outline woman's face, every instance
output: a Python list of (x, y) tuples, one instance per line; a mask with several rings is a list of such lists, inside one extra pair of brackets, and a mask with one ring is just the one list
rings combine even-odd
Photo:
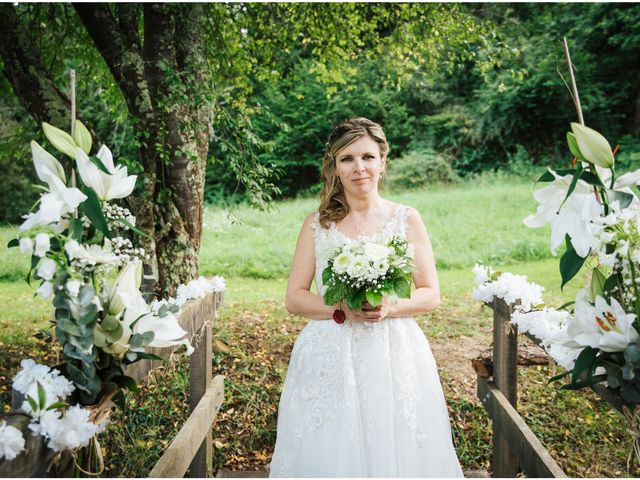
[(377, 188), (379, 178), (385, 167), (385, 159), (381, 158), (379, 146), (375, 141), (368, 136), (363, 136), (338, 152), (336, 156), (336, 173), (339, 178), (346, 192), (356, 196), (368, 193)]

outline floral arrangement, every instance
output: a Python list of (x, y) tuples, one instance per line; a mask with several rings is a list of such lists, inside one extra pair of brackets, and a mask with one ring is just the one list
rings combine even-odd
[(537, 181), (551, 184), (533, 193), (539, 205), (536, 213), (524, 218), (524, 225), (535, 228), (551, 223), (550, 249), (554, 255), (564, 242), (566, 249), (560, 260), (562, 287), (581, 271), (585, 271), (585, 286), (578, 293), (575, 300), (559, 309), (545, 306), (538, 294), (541, 289), (507, 274), (498, 275), (482, 265), (475, 268), (477, 284), (473, 297), (486, 301), (495, 294), (509, 303), (519, 301), (512, 318), (512, 322), (541, 340), (541, 344), (558, 363), (568, 370), (552, 380), (559, 380), (570, 375), (570, 381), (562, 388), (579, 389), (602, 383), (631, 409), (640, 404), (640, 202), (639, 198), (640, 170), (619, 176), (615, 172), (615, 152), (599, 132), (580, 124), (572, 123), (567, 138), (569, 148), (574, 157), (571, 168), (555, 171), (550, 169)]
[(365, 300), (374, 307), (380, 304), (384, 296), (395, 302), (400, 298), (409, 298), (411, 291), (411, 274), (413, 270), (413, 246), (403, 239), (394, 236), (386, 240), (375, 238), (371, 239), (363, 238), (347, 243), (337, 249), (330, 258), (327, 266), (322, 273), (323, 284), (327, 286), (324, 296), (325, 305), (334, 305), (345, 300), (350, 309), (362, 309)]
[[(9, 243), (9, 247), (19, 247), (21, 252), (31, 255), (31, 267), (26, 281), (39, 281), (36, 294), (52, 301), (55, 313), (52, 321), (56, 338), (62, 346), (62, 364), (53, 369), (28, 359), (21, 361), (22, 368), (13, 381), (13, 390), (25, 396), (19, 411), (31, 417), (30, 430), (46, 439), (49, 447), (56, 451), (86, 446), (91, 439), (104, 428), (106, 422), (95, 424), (89, 420), (90, 411), (76, 404), (93, 405), (109, 394), (117, 402), (123, 399), (123, 388), (136, 391), (135, 381), (123, 373), (126, 366), (142, 359), (160, 358), (148, 352), (147, 348), (185, 345), (188, 354), (194, 351), (178, 321), (180, 310), (184, 303), (213, 291), (224, 291), (225, 285), (221, 276), (211, 279), (200, 278), (179, 287), (176, 298), (159, 300), (147, 304), (141, 292), (142, 262), (147, 256), (143, 249), (134, 247), (133, 234), (145, 235), (135, 228), (136, 219), (129, 210), (114, 203), (132, 193), (137, 176), (128, 174), (126, 167), (115, 164), (110, 150), (103, 145), (95, 156), (89, 156), (92, 143), (91, 135), (81, 122), (75, 121), (73, 136), (48, 124), (43, 124), (44, 134), (54, 148), (74, 161), (81, 181), (76, 187), (74, 175), (69, 185), (65, 169), (57, 159), (34, 141), (31, 142), (32, 157), (38, 178), (46, 184), (34, 211), (27, 214), (18, 229), (18, 237)], [(24, 438), (19, 430), (1, 420), (0, 427), (0, 458), (12, 459), (24, 449)]]

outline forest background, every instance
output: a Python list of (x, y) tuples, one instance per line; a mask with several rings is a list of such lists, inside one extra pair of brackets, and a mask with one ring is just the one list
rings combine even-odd
[[(247, 33), (218, 32), (224, 39), (228, 57), (218, 50), (219, 72), (210, 78), (209, 100), (214, 104), (211, 118), (205, 188), (205, 202), (223, 206), (245, 202), (264, 208), (273, 199), (316, 195), (319, 191), (319, 166), (331, 126), (348, 116), (366, 116), (384, 125), (391, 146), (390, 186), (419, 187), (434, 182), (455, 182), (481, 172), (496, 171), (524, 174), (540, 170), (539, 165), (564, 166), (568, 160), (564, 133), (575, 118), (571, 97), (559, 74), (568, 77), (560, 40), (563, 35), (569, 39), (587, 125), (620, 143), (619, 168), (626, 169), (640, 162), (640, 23), (639, 4), (588, 4), (443, 4), (470, 23), (453, 38), (442, 38), (420, 58), (392, 46), (342, 57), (338, 68), (329, 61), (318, 61), (318, 47), (308, 40), (259, 47), (261, 55), (269, 57), (269, 68), (252, 67), (258, 55), (238, 44)], [(135, 127), (117, 83), (97, 51), (69, 5), (53, 4), (43, 7), (25, 6), (21, 16), (31, 28), (28, 34), (59, 88), (67, 88), (69, 68), (77, 71), (79, 107), (83, 120), (114, 152), (114, 156), (135, 172), (140, 170)], [(17, 222), (37, 199), (36, 179), (27, 144), (39, 129), (4, 76), (0, 76), (0, 170), (4, 173), (0, 188), (0, 222)], [(425, 57), (436, 48), (439, 60), (434, 63)], [(439, 35), (437, 25), (430, 30), (431, 41)]]

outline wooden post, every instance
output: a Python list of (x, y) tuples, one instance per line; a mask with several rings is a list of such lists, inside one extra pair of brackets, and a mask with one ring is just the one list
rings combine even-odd
[[(494, 383), (515, 410), (517, 406), (517, 327), (509, 323), (513, 309), (511, 305), (507, 305), (502, 299), (494, 298), (493, 311), (493, 375)], [(493, 477), (516, 477), (518, 464), (507, 439), (500, 433), (504, 431), (498, 417), (493, 426)]]
[[(215, 295), (207, 296), (207, 301), (198, 302), (197, 308), (191, 309), (191, 314), (204, 320), (205, 324), (199, 331), (200, 338), (190, 359), (189, 386), (189, 400), (190, 414), (195, 410), (210, 384), (212, 379), (212, 314), (215, 308), (211, 303), (215, 301)], [(212, 430), (210, 425), (204, 439), (192, 461), (189, 470), (189, 477), (212, 477)]]

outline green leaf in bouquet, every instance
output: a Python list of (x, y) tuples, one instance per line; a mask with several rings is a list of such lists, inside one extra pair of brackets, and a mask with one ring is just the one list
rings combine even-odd
[(594, 302), (596, 297), (602, 295), (604, 291), (607, 278), (602, 274), (598, 268), (594, 268), (592, 272), (591, 281), (591, 298)]
[(341, 284), (336, 284), (328, 287), (324, 295), (324, 300), (326, 305), (335, 305), (341, 301), (345, 300), (347, 292), (345, 287)]
[(77, 337), (81, 337), (82, 333), (79, 327), (69, 319), (58, 319), (57, 324), (57, 328), (71, 335)]
[(152, 331), (147, 331), (142, 334), (143, 341), (145, 345), (146, 345), (152, 342), (155, 336), (155, 333)]
[(27, 396), (26, 399), (29, 404), (31, 408), (34, 412), (38, 410), (38, 406), (34, 399), (30, 396)]
[(108, 342), (114, 343), (116, 342), (122, 337), (124, 330), (121, 323), (119, 322), (118, 321), (117, 327), (112, 331), (106, 332), (105, 336)]
[(561, 373), (552, 377), (547, 381), (547, 385), (560, 380), (571, 374), (571, 372), (569, 371), (565, 371)]
[(600, 179), (596, 174), (592, 172), (587, 170), (583, 170), (580, 176), (580, 179), (584, 181), (588, 184), (595, 186), (603, 187), (604, 189), (604, 185)]
[(145, 359), (154, 360), (158, 361), (165, 362), (165, 359), (155, 354), (147, 352), (135, 352), (137, 356), (136, 360), (140, 360)]
[[(544, 182), (551, 182), (555, 181), (555, 177), (550, 171), (546, 171), (545, 173), (541, 175), (535, 183)], [(556, 174), (560, 176), (564, 176), (569, 174), (573, 174), (575, 173), (575, 169), (558, 169), (560, 170), (555, 170)]]
[(332, 274), (332, 270), (331, 266), (328, 266), (323, 270), (322, 275), (322, 281), (324, 285), (328, 285), (329, 281), (331, 278)]
[(395, 303), (397, 302), (399, 297), (398, 296), (393, 287), (393, 285), (389, 284), (383, 284), (382, 288), (380, 289), (381, 293), (391, 301)]
[(569, 235), (565, 235), (565, 240), (567, 248), (560, 261), (560, 272), (562, 280), (561, 289), (575, 276), (584, 264), (585, 258), (579, 256), (571, 243)]
[(99, 198), (93, 189), (89, 188), (83, 188), (82, 191), (88, 198), (80, 204), (80, 208), (82, 211), (89, 219), (96, 228), (103, 233), (106, 237), (111, 238), (111, 235), (109, 231), (107, 222), (103, 214)]
[(571, 384), (576, 384), (579, 380), (582, 374), (592, 369), (598, 353), (598, 349), (587, 346), (580, 353), (576, 360), (574, 367), (571, 372), (572, 376)]
[(612, 191), (609, 195), (609, 202), (611, 203), (618, 200), (621, 209), (627, 208), (631, 203), (635, 197), (635, 195), (631, 193), (618, 191)]
[(80, 325), (87, 326), (95, 324), (97, 320), (97, 314), (98, 310), (95, 304), (91, 303), (91, 304), (84, 308), (80, 318), (76, 319), (77, 323)]
[(640, 346), (635, 344), (631, 344), (625, 349), (624, 353), (624, 357), (626, 361), (636, 364), (640, 361)]
[(83, 228), (83, 221), (79, 218), (71, 218), (69, 228), (69, 234), (71, 238), (79, 242), (80, 242), (82, 238)]
[(362, 305), (365, 299), (366, 291), (365, 287), (361, 287), (355, 294), (347, 298), (347, 303), (350, 309), (354, 310), (358, 310), (362, 309)]
[(158, 316), (162, 318), (166, 316), (169, 310), (169, 309), (168, 305), (164, 304), (158, 309)]
[(137, 234), (137, 235), (151, 239), (153, 238), (137, 228), (130, 222), (125, 218), (121, 217), (119, 217), (114, 220), (125, 225), (131, 230)]
[(587, 161), (601, 167), (610, 168), (614, 165), (614, 159), (611, 147), (605, 137), (595, 130), (578, 123), (572, 122), (571, 127), (576, 139), (577, 147)]
[(7, 248), (11, 248), (19, 246), (19, 240), (16, 238), (14, 238), (10, 240), (7, 245)]
[(129, 342), (131, 348), (139, 348), (143, 346), (143, 336), (140, 334), (135, 334), (130, 337)]
[(615, 288), (617, 288), (618, 284), (618, 276), (616, 273), (612, 273), (606, 280), (603, 287), (603, 294), (609, 298), (612, 294)]
[(71, 319), (71, 315), (70, 310), (69, 310), (65, 308), (56, 308), (55, 311), (55, 317), (58, 322), (61, 321), (67, 321)]
[(116, 317), (109, 315), (104, 318), (100, 324), (100, 325), (105, 332), (113, 332), (117, 330), (120, 323)]
[(627, 402), (635, 405), (640, 404), (640, 389), (633, 384), (627, 382), (622, 385), (621, 390), (621, 395), (623, 399)]
[[(76, 119), (74, 126), (73, 139), (76, 145), (87, 154), (89, 154), (92, 145), (92, 141), (91, 134), (81, 121)], [(75, 151), (74, 153), (74, 159), (75, 157)]]
[(66, 402), (58, 401), (60, 402), (56, 402), (50, 405), (46, 408), (46, 411), (54, 410), (59, 408), (63, 408), (67, 406), (67, 404)]
[(76, 154), (76, 144), (73, 138), (67, 133), (43, 121), (42, 127), (46, 137), (57, 150), (75, 160)]
[(399, 298), (410, 298), (411, 294), (411, 287), (408, 281), (404, 278), (397, 278), (394, 282), (394, 289), (396, 293)]
[(582, 153), (579, 149), (575, 135), (571, 132), (567, 132), (567, 140), (568, 146), (572, 155), (582, 161), (588, 161), (584, 157)]
[(85, 307), (92, 303), (94, 299), (95, 295), (95, 291), (91, 285), (84, 285), (80, 288), (78, 297), (80, 305)]
[(367, 290), (366, 293), (366, 301), (374, 307), (378, 306), (381, 303), (382, 299), (382, 293), (378, 291), (378, 292)]
[(622, 379), (627, 381), (631, 381), (635, 378), (635, 374), (634, 369), (632, 364), (628, 363), (626, 363), (621, 369)]
[(583, 172), (583, 168), (581, 167), (577, 167), (579, 168), (576, 168), (572, 178), (572, 180), (570, 184), (564, 199), (563, 200), (559, 208), (558, 209), (558, 213), (566, 201), (574, 191), (578, 181)]
[(46, 407), (46, 392), (44, 388), (39, 381), (38, 383), (37, 381), (37, 390), (38, 396), (39, 410), (44, 410)]

